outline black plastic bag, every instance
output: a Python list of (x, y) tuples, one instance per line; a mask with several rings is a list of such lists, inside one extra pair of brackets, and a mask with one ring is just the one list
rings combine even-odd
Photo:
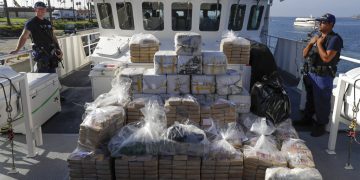
[(288, 96), (281, 83), (277, 73), (273, 73), (272, 75), (268, 76), (264, 76), (261, 81), (254, 84), (251, 91), (251, 111), (255, 114), (259, 116), (264, 117), (271, 120), (275, 125), (287, 119), (290, 115), (291, 111), (290, 100)]

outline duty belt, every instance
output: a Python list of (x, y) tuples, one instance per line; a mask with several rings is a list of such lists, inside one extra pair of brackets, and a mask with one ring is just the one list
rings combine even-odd
[(310, 72), (314, 73), (320, 76), (325, 76), (329, 75), (330, 76), (335, 77), (336, 73), (336, 67), (330, 66), (311, 66), (310, 68)]

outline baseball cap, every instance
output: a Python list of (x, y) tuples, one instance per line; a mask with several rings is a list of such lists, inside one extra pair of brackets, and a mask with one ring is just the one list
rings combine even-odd
[(319, 18), (316, 18), (316, 21), (327, 22), (335, 24), (336, 20), (335, 16), (329, 13), (327, 13), (325, 14)]
[(46, 6), (44, 2), (39, 1), (34, 4), (34, 8), (43, 7), (41, 8), (46, 8)]

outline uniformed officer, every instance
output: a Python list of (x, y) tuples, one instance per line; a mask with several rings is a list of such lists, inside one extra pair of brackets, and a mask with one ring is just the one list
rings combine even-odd
[[(333, 30), (336, 20), (334, 15), (327, 13), (320, 18), (316, 19), (320, 24), (319, 30), (321, 34), (318, 36), (313, 37), (303, 51), (303, 56), (309, 60), (309, 72), (304, 77), (304, 82), (307, 93), (307, 100), (303, 118), (300, 123), (305, 124), (313, 123), (313, 127), (311, 132), (311, 136), (316, 137), (323, 135), (325, 132), (325, 126), (328, 124), (331, 107), (331, 97), (333, 86), (333, 80), (336, 74), (337, 69), (337, 65), (340, 59), (340, 53), (343, 46), (343, 39), (336, 33)], [(316, 120), (315, 122), (312, 118), (315, 113)]]
[(24, 45), (29, 37), (30, 36), (33, 43), (33, 51), (34, 59), (36, 62), (37, 72), (42, 73), (56, 73), (56, 69), (58, 66), (58, 64), (61, 60), (63, 54), (60, 48), (57, 40), (53, 32), (53, 28), (51, 22), (45, 18), (46, 10), (46, 5), (42, 2), (35, 2), (34, 8), (36, 16), (28, 20), (25, 25), (23, 32), (19, 39), (16, 49), (9, 54), (16, 54)]

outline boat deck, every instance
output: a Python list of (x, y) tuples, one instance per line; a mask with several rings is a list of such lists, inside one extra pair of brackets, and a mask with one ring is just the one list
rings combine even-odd
[[(16, 166), (19, 174), (8, 174), (8, 171), (11, 167), (11, 152), (10, 145), (5, 135), (0, 135), (0, 180), (22, 179), (26, 180), (39, 179), (63, 180), (68, 179), (67, 156), (76, 148), (79, 126), (82, 120), (82, 115), (84, 111), (84, 103), (92, 101), (90, 80), (88, 77), (90, 66), (86, 66), (61, 80), (63, 86), (61, 94), (67, 99), (62, 104), (62, 112), (55, 115), (46, 123), (42, 126), (44, 145), (37, 147), (38, 156), (31, 158), (26, 158), (26, 147), (24, 135), (15, 135), (15, 146)], [(317, 169), (319, 170), (325, 180), (350, 179), (360, 179), (360, 145), (354, 144), (352, 150), (352, 164), (355, 170), (345, 170), (344, 168), (347, 158), (348, 139), (345, 132), (340, 132), (338, 136), (336, 155), (328, 155), (325, 151), (328, 141), (329, 133), (316, 139), (310, 136), (309, 129), (296, 127), (300, 136), (306, 143), (311, 150), (313, 154)], [(292, 119), (299, 119), (300, 115), (298, 108), (300, 100), (300, 95), (296, 90), (297, 83), (294, 79), (289, 79), (284, 75), (284, 81), (292, 103)]]

